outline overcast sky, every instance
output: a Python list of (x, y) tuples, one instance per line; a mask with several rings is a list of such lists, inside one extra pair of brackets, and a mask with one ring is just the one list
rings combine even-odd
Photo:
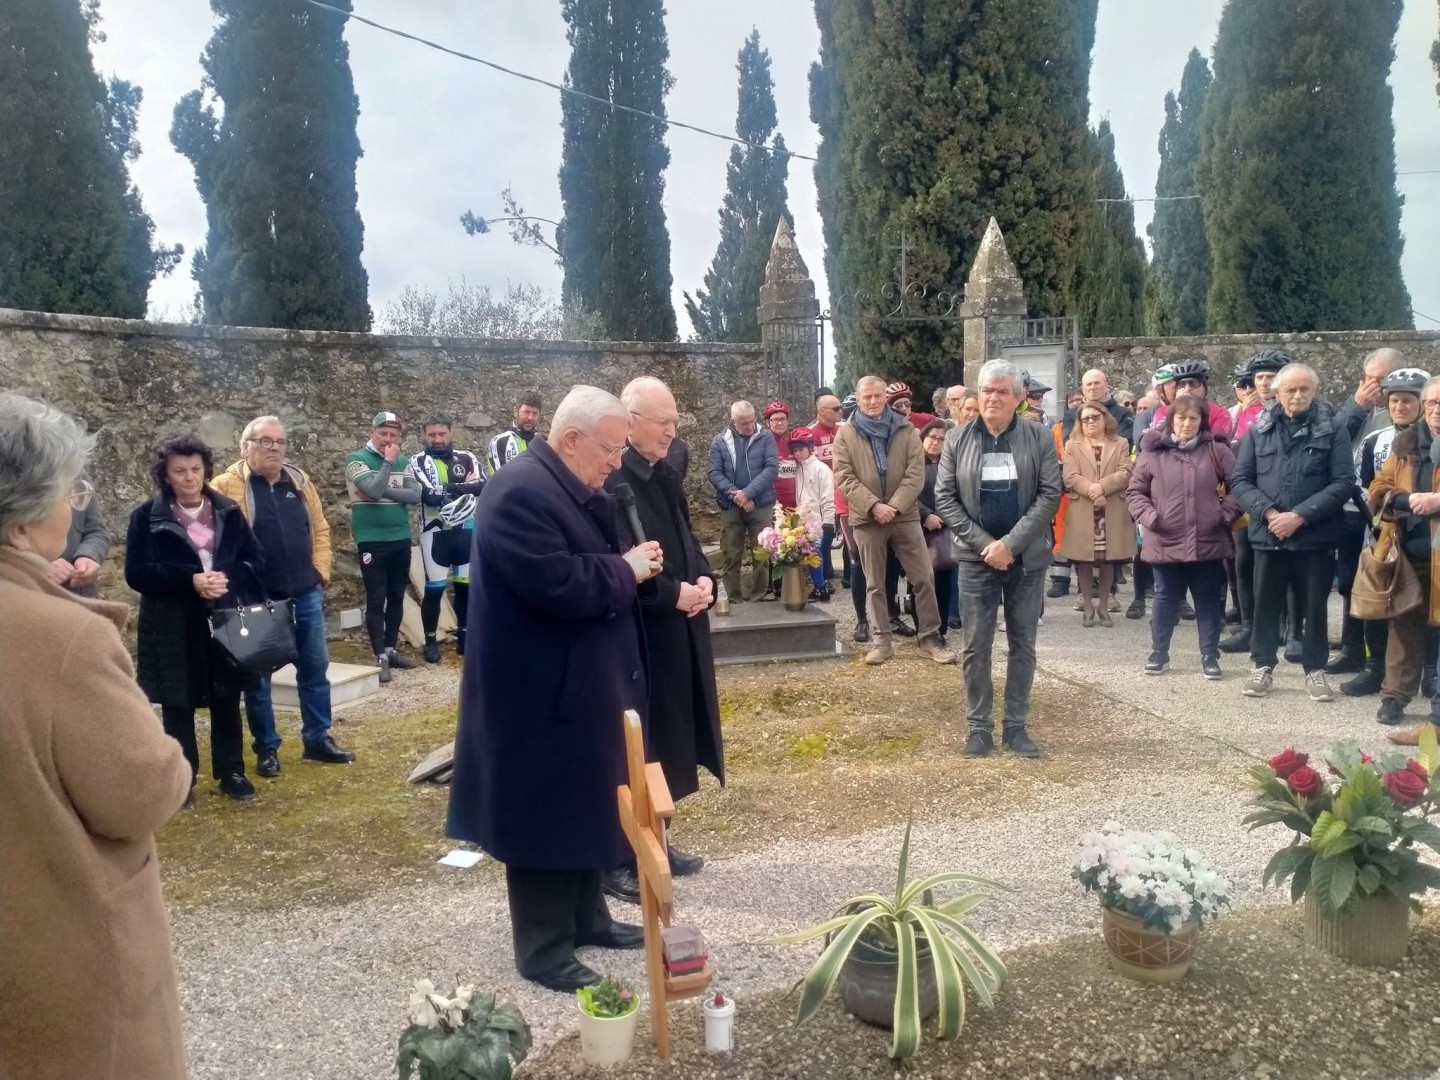
[[(457, 219), (468, 208), (485, 217), (501, 214), (500, 191), (510, 183), (528, 213), (558, 219), (561, 142), (559, 93), (352, 22), (347, 32), (360, 107), (358, 183), (371, 302), (378, 318), (408, 283), (443, 292), (448, 278), (504, 288), (507, 281), (538, 283), (559, 292), (560, 272), (548, 251), (514, 246), (503, 227), (487, 236), (467, 237)], [(212, 29), (209, 6), (200, 0), (101, 0), (106, 42), (95, 48), (100, 71), (130, 79), (145, 90), (139, 132), (144, 154), (131, 168), (161, 239), (193, 251), (204, 242), (205, 219), (189, 163), (170, 147), (168, 131), (173, 103), (201, 82), (199, 58)], [(780, 129), (792, 151), (813, 155), (818, 135), (809, 118), (807, 74), (819, 44), (809, 0), (670, 0), (667, 21), (675, 86), (667, 101), (670, 117), (726, 133), (734, 130), (737, 52), (753, 25), (772, 56)], [(1092, 119), (1110, 118), (1128, 188), (1135, 197), (1153, 196), (1164, 93), (1177, 86), (1189, 49), (1210, 53), (1223, 0), (1102, 0), (1091, 82)], [(1436, 10), (1431, 0), (1408, 0), (1390, 78), (1396, 99), (1397, 168), (1431, 173), (1402, 176), (1405, 277), (1415, 309), (1440, 321), (1440, 110), (1428, 50), (1436, 35)], [(555, 0), (356, 0), (356, 13), (558, 83), (568, 58), (564, 25)], [(684, 130), (670, 129), (666, 203), (672, 246), (674, 298), (682, 336), (690, 332), (680, 294), (699, 285), (714, 253), (728, 144)], [(798, 241), (823, 299), (822, 243), (811, 162), (793, 159), (788, 184)], [(176, 315), (195, 293), (188, 256), (179, 269), (150, 290), (153, 308)], [(1136, 204), (1141, 236), (1153, 206)], [(1440, 324), (1416, 316), (1419, 328), (1440, 328)]]

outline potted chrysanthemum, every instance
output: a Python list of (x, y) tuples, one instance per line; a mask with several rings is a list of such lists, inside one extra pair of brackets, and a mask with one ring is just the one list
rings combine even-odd
[(1112, 970), (1139, 981), (1162, 983), (1180, 979), (1191, 963), (1203, 919), (1216, 917), (1231, 900), (1231, 885), (1198, 850), (1184, 846), (1176, 834), (1164, 831), (1152, 833), (1128, 829), (1116, 821), (1107, 821), (1098, 832), (1085, 833), (1071, 875), (1089, 891), (1098, 895), (1103, 909), (1103, 933)]

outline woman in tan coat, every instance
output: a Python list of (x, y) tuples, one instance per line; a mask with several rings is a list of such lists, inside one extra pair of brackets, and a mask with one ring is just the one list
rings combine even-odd
[[(1129, 443), (1118, 435), (1116, 421), (1105, 407), (1088, 402), (1079, 409), (1071, 437), (1065, 447), (1062, 474), (1063, 484), (1069, 500), (1059, 555), (1075, 565), (1083, 608), (1082, 624), (1086, 627), (1114, 625), (1107, 608), (1116, 563), (1130, 560), (1136, 553), (1135, 528), (1123, 498), (1133, 468)], [(1093, 589), (1098, 565), (1098, 593)]]
[(93, 493), (80, 476), (91, 442), (71, 418), (19, 394), (0, 394), (0, 939), (0, 1076), (39, 1080), (184, 1080), (185, 1064), (173, 953), (155, 854), (154, 832), (181, 807), (190, 787), (190, 770), (177, 743), (166, 736), (135, 680), (119, 631), (129, 615), (125, 606), (75, 596), (48, 580), (49, 563), (63, 550), (73, 509), (84, 509)]

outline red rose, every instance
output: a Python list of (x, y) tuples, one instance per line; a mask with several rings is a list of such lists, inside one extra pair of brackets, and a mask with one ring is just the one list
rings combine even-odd
[(1362, 752), (1360, 756), (1362, 763), (1372, 763), (1374, 759), (1372, 756)]
[(1424, 798), (1428, 788), (1427, 781), (1406, 768), (1385, 773), (1382, 779), (1384, 787), (1394, 800), (1403, 807), (1412, 807)]
[(1268, 761), (1269, 766), (1273, 769), (1279, 778), (1288, 780), (1295, 771), (1306, 766), (1308, 762), (1308, 754), (1298, 753), (1293, 749), (1287, 749)]
[(1421, 763), (1410, 757), (1405, 764), (1405, 771), (1409, 772), (1428, 782), (1429, 778), (1428, 770)]
[(1323, 782), (1320, 776), (1314, 769), (1302, 764), (1288, 775), (1287, 783), (1291, 791), (1298, 795), (1308, 798), (1318, 795), (1323, 789)]

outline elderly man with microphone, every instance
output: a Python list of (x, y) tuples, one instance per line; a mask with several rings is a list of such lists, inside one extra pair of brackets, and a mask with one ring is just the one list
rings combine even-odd
[(620, 825), (615, 790), (627, 779), (622, 714), (632, 708), (648, 719), (649, 673), (643, 642), (641, 603), (653, 599), (664, 560), (658, 542), (634, 544), (614, 498), (601, 489), (625, 452), (631, 413), (615, 396), (593, 386), (574, 386), (556, 411), (548, 441), (538, 441), (489, 481), (477, 507), (469, 625), (503, 627), (503, 632), (484, 634), (465, 651), (447, 835), (475, 843), (505, 866), (515, 960), (521, 976), (565, 993), (599, 981), (598, 974), (575, 957), (576, 947), (643, 948), (643, 930), (611, 919), (601, 892), (601, 873), (624, 863), (631, 853)]

